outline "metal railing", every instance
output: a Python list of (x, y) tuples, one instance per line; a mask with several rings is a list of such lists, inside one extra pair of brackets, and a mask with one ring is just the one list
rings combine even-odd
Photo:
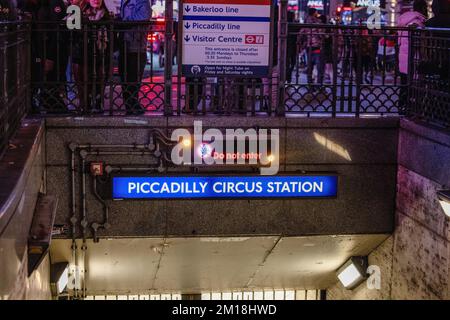
[(347, 27), (327, 25), (317, 25), (289, 24), (286, 60), (286, 82), (284, 90), (284, 104), (286, 113), (298, 113), (310, 116), (316, 114), (328, 114), (334, 117), (342, 114), (356, 116), (364, 114), (397, 114), (402, 110), (401, 92), (406, 89), (408, 84), (401, 81), (401, 75), (399, 69), (399, 44), (402, 38), (408, 37), (408, 31), (397, 28), (388, 28), (372, 31), (362, 27)]
[[(179, 50), (181, 43), (176, 34), (169, 37), (165, 34), (166, 26), (155, 21), (139, 23), (110, 22), (84, 24), (82, 30), (69, 30), (63, 25), (43, 23), (36, 27), (36, 49), (32, 53), (37, 56), (31, 86), (34, 111), (41, 113), (63, 113), (117, 115), (148, 113), (170, 115), (191, 114), (195, 115), (218, 114), (270, 115), (299, 114), (306, 116), (347, 116), (403, 114), (418, 115), (426, 119), (448, 125), (448, 116), (445, 112), (448, 106), (448, 98), (442, 74), (438, 84), (432, 67), (426, 76), (422, 73), (424, 57), (433, 65), (433, 57), (441, 56), (440, 68), (448, 71), (448, 63), (444, 63), (449, 51), (448, 34), (444, 31), (439, 35), (431, 31), (400, 28), (387, 28), (371, 31), (364, 27), (349, 26), (289, 24), (285, 41), (278, 41), (283, 50), (273, 62), (270, 74), (267, 78), (231, 78), (227, 77), (205, 78), (184, 77), (180, 72), (182, 60)], [(439, 115), (431, 114), (429, 109), (421, 109), (427, 99), (439, 99)], [(410, 66), (411, 72), (406, 73), (399, 68), (401, 64)], [(401, 56), (400, 50), (406, 50), (406, 55)], [(406, 49), (400, 47), (400, 43), (405, 46), (411, 47)], [(417, 100), (414, 95), (425, 97)], [(426, 86), (421, 86), (424, 81), (428, 81)]]
[(0, 22), (0, 70), (2, 70), (0, 78), (0, 156), (9, 145), (9, 141), (18, 128), (23, 117), (27, 114), (30, 105), (29, 94), (29, 87), (30, 81), (29, 77), (30, 55), (30, 29), (28, 24), (18, 23)]
[[(62, 25), (42, 24), (38, 27), (35, 41), (43, 45), (35, 52), (39, 57), (32, 82), (33, 102), (36, 111), (45, 113), (72, 112), (81, 114), (98, 113), (113, 115), (123, 114), (132, 109), (143, 109), (147, 112), (173, 114), (205, 114), (209, 113), (220, 114), (241, 113), (239, 114), (274, 113), (275, 106), (277, 75), (276, 71), (272, 72), (272, 78), (261, 79), (207, 78), (186, 78), (178, 73), (177, 63), (181, 62), (174, 49), (171, 58), (163, 50), (164, 28), (152, 22), (133, 25), (116, 22), (109, 23), (91, 23), (83, 25), (83, 30), (77, 31), (69, 30)], [(296, 100), (295, 105), (288, 103), (296, 98), (290, 93), (290, 89), (300, 90), (292, 84), (287, 87), (286, 112), (296, 112), (295, 107), (301, 105)], [(302, 72), (299, 61), (297, 60), (295, 76), (299, 86)], [(167, 62), (172, 63), (169, 80), (165, 74)], [(356, 87), (356, 79), (350, 77), (347, 86)], [(166, 80), (171, 83), (169, 89), (172, 94), (166, 95)], [(303, 86), (311, 87), (312, 83), (304, 83)], [(172, 47), (177, 47), (176, 41), (171, 42)], [(104, 48), (99, 49), (99, 43), (103, 43)], [(335, 64), (341, 63), (340, 58)], [(164, 109), (168, 104), (169, 110)], [(139, 43), (139, 48), (134, 47)], [(346, 112), (352, 111), (347, 108)]]
[(410, 47), (411, 53), (409, 61), (409, 67), (411, 71), (408, 74), (409, 89), (405, 114), (409, 117), (421, 120), (447, 128), (450, 128), (450, 29), (427, 29), (429, 30), (412, 31), (410, 35)]
[(145, 23), (127, 23), (115, 21), (85, 23), (82, 30), (69, 30), (62, 24), (41, 23), (36, 26), (36, 49), (34, 53), (38, 57), (31, 85), (33, 100), (33, 110), (38, 113), (61, 113), (117, 115), (147, 113), (171, 115), (192, 114), (230, 114), (235, 113), (244, 114), (262, 112), (272, 114), (274, 106), (272, 78), (260, 79), (200, 78), (187, 78), (181, 75), (178, 66), (182, 64), (176, 32), (167, 44), (166, 26), (153, 20)]
[(34, 111), (40, 113), (106, 114), (115, 115), (135, 113), (144, 107), (146, 112), (164, 112), (165, 100), (165, 88), (164, 69), (175, 57), (167, 58), (164, 49), (164, 25), (155, 20), (141, 23), (112, 21), (84, 23), (81, 30), (70, 30), (63, 24), (43, 22), (36, 26), (35, 50), (34, 55), (38, 57), (31, 85)]

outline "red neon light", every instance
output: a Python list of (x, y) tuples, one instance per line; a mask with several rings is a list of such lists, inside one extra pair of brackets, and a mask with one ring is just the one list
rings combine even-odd
[(253, 152), (247, 153), (238, 153), (240, 152), (234, 153), (219, 153), (214, 151), (212, 154), (214, 159), (227, 160), (235, 160), (240, 159), (249, 160), (253, 159), (258, 160), (262, 158), (262, 153), (251, 153)]

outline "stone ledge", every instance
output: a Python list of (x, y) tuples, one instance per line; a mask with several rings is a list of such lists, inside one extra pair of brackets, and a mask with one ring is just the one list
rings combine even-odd
[(450, 130), (445, 130), (441, 128), (429, 125), (425, 123), (418, 123), (404, 118), (400, 120), (400, 128), (418, 136), (437, 143), (441, 144), (450, 148)]
[(44, 130), (43, 121), (39, 119), (25, 119), (14, 138), (11, 142), (11, 146), (0, 161), (0, 176), (1, 180), (0, 189), (0, 234), (2, 234), (17, 206), (21, 198), (40, 146), (42, 140), (44, 136)]

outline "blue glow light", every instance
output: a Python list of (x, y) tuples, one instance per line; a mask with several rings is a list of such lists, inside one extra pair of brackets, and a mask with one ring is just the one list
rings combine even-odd
[(154, 176), (152, 177), (113, 177), (113, 199), (168, 199), (223, 198), (294, 198), (337, 197), (337, 176), (185, 176), (169, 177)]

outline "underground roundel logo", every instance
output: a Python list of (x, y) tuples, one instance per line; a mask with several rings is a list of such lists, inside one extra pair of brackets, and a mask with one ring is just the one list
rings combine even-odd
[(201, 67), (197, 65), (196, 65), (192, 67), (191, 70), (192, 74), (196, 75), (200, 73), (201, 73)]
[(212, 154), (212, 150), (211, 146), (207, 143), (203, 143), (199, 145), (197, 151), (199, 156), (203, 159), (210, 157)]
[(55, 14), (56, 13), (60, 13), (61, 11), (61, 7), (60, 6), (56, 6), (54, 9)]

